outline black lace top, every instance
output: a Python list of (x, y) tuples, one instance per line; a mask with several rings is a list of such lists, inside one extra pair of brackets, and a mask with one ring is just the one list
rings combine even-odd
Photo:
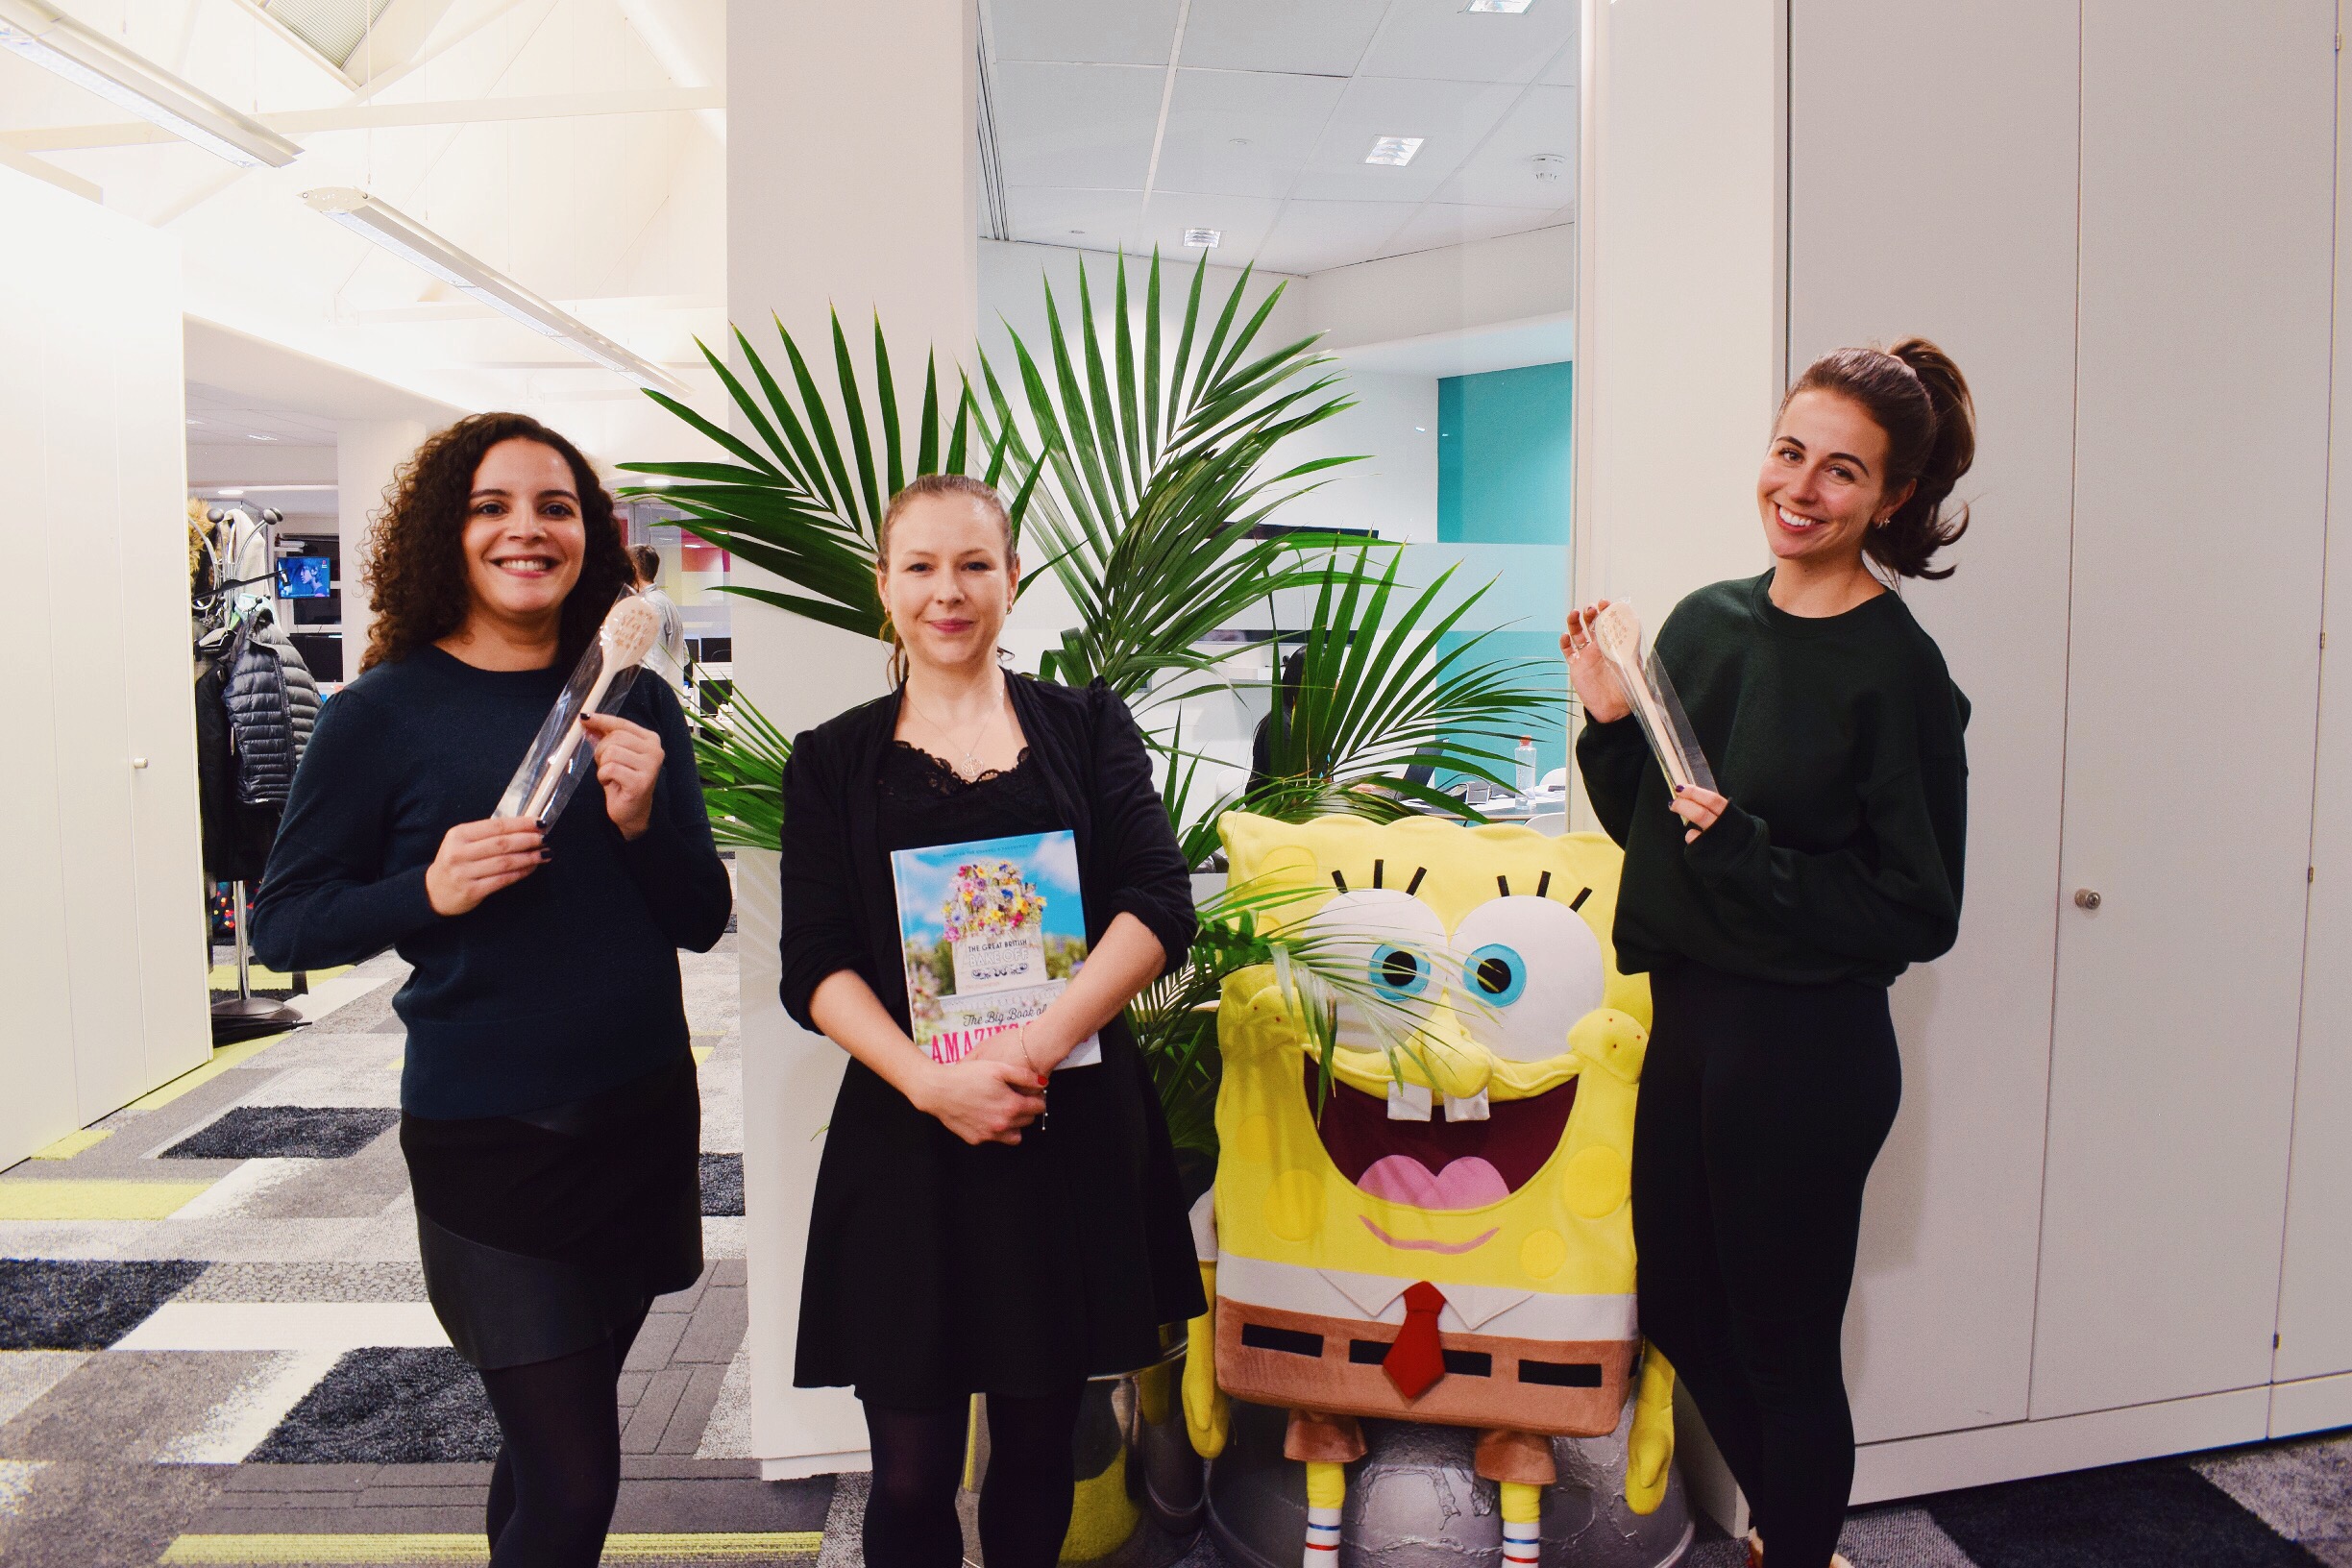
[(1011, 769), (990, 770), (968, 781), (942, 758), (904, 740), (894, 740), (884, 753), (879, 776), (879, 823), (886, 848), (894, 850), (1055, 830), (1062, 827), (1041, 769), (1024, 747)]

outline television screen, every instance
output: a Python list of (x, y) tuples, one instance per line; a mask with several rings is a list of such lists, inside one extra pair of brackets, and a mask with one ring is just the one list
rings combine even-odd
[(279, 561), (279, 597), (288, 599), (311, 599), (328, 597), (331, 592), (331, 560), (325, 555), (315, 556), (286, 556)]

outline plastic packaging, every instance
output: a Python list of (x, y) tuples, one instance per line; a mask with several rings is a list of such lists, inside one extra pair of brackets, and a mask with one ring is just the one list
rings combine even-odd
[(1639, 620), (1624, 601), (1608, 603), (1590, 625), (1593, 640), (1612, 668), (1639, 723), (1671, 785), (1716, 791), (1715, 779), (1670, 680), (1653, 649), (1643, 654)]
[(633, 594), (618, 600), (548, 714), (496, 808), (497, 818), (528, 817), (544, 829), (559, 816), (582, 781), (594, 774), (594, 748), (580, 721), (588, 714), (614, 712), (629, 690), (639, 667), (658, 636), (661, 623), (653, 607)]

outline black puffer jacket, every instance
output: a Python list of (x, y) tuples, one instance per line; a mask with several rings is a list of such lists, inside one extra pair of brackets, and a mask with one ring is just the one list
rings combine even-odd
[(236, 764), (237, 796), (246, 804), (283, 803), (290, 791), (295, 772), (316, 721), (320, 705), (316, 685), (299, 652), (280, 633), (267, 610), (258, 610), (241, 627), (229, 654), (227, 701)]

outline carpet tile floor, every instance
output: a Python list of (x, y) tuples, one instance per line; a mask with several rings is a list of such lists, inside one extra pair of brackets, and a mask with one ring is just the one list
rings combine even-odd
[[(0, 1175), (0, 1562), (12, 1568), (483, 1563), (480, 1522), (498, 1433), (478, 1380), (449, 1347), (426, 1301), (396, 1126), (403, 1030), (388, 1005), (404, 968), (391, 956), (312, 981), (303, 1030), (221, 1049), (208, 1064)], [(681, 955), (691, 1032), (703, 1081), (705, 1273), (692, 1287), (656, 1302), (620, 1380), (624, 1481), (605, 1561), (654, 1565), (745, 1561), (855, 1568), (864, 1476), (764, 1483), (750, 1456), (736, 938), (707, 956)], [(1856, 1568), (2352, 1568), (2352, 1435), (2335, 1435), (1948, 1494), (1853, 1513), (1841, 1547)], [(1707, 1528), (1685, 1559), (1690, 1568), (1741, 1568), (1743, 1549)], [(1204, 1541), (1182, 1559), (1186, 1568), (1226, 1568)]]

